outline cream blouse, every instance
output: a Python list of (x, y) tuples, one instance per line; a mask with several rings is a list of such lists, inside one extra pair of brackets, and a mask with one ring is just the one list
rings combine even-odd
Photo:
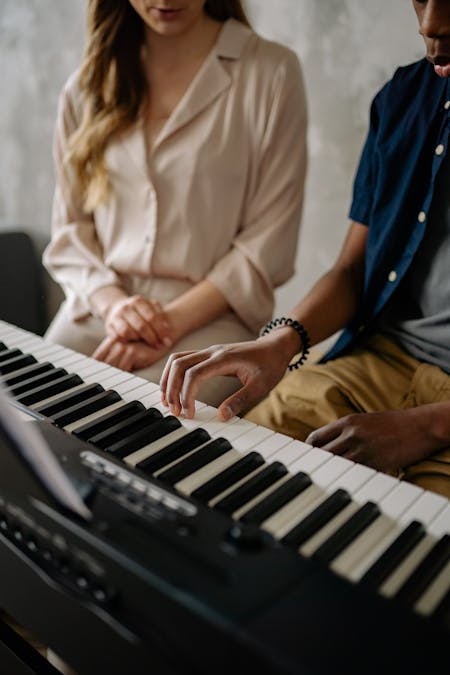
[(290, 49), (264, 39), (234, 19), (225, 22), (216, 43), (184, 95), (155, 140), (151, 153), (147, 158), (142, 119), (107, 147), (105, 159), (112, 189), (108, 199), (89, 214), (84, 211), (68, 167), (63, 164), (68, 138), (80, 123), (82, 102), (77, 87), (77, 73), (70, 77), (61, 94), (55, 136), (56, 187), (52, 215), (52, 238), (43, 256), (46, 267), (65, 292), (72, 318), (79, 319), (93, 312), (88, 299), (93, 292), (106, 285), (126, 286), (126, 278), (135, 277), (184, 280), (194, 285), (206, 277), (224, 294), (231, 308), (252, 331), (256, 331), (273, 315), (273, 289), (292, 277), (299, 229), (306, 164), (306, 102), (298, 57)]

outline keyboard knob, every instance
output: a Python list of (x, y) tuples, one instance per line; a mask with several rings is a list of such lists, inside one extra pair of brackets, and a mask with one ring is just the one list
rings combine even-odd
[(227, 536), (228, 541), (240, 549), (247, 552), (257, 552), (269, 544), (271, 540), (271, 536), (253, 524), (235, 523), (230, 529)]

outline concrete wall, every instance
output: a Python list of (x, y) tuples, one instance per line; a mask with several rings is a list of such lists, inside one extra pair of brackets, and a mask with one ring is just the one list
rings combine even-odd
[[(303, 65), (309, 104), (309, 137), (310, 159), (296, 277), (277, 292), (277, 313), (285, 312), (323, 271), (333, 262), (347, 228), (347, 217), (354, 171), (366, 131), (370, 100), (382, 83), (389, 78), (397, 64), (405, 64), (421, 56), (423, 50), (410, 0), (261, 0), (247, 0), (247, 8), (254, 27), (263, 35), (291, 46), (298, 54)], [(41, 247), (48, 237), (53, 181), (51, 145), (58, 92), (66, 77), (77, 66), (83, 46), (84, 2), (80, 0), (0, 0), (0, 60), (2, 67), (0, 122), (0, 230), (15, 226), (27, 227)]]

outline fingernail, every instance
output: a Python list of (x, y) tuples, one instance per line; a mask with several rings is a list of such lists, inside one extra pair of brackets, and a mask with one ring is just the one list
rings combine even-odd
[(224, 420), (228, 420), (232, 418), (234, 416), (234, 412), (230, 406), (225, 406), (223, 409), (223, 416)]

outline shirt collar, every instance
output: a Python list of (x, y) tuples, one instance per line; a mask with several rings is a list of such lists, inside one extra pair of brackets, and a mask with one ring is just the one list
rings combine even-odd
[(241, 55), (245, 47), (253, 32), (250, 28), (234, 18), (231, 18), (224, 22), (214, 47), (214, 50), (217, 56), (230, 59), (238, 59)]

